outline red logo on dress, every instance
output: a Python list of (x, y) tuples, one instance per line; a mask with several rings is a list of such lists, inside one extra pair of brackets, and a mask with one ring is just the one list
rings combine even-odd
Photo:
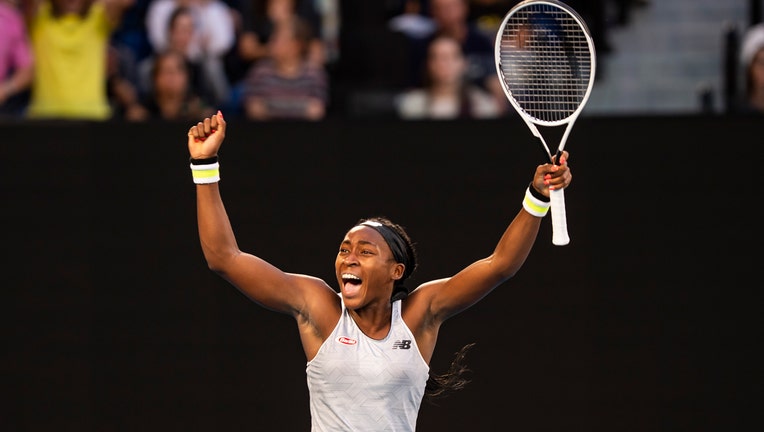
[(353, 339), (343, 336), (342, 336), (338, 338), (338, 342), (339, 342), (346, 345), (355, 345), (357, 342), (357, 340)]

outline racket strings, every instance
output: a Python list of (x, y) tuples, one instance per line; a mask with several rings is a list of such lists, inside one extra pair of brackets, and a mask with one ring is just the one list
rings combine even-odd
[(503, 30), (500, 46), (500, 58), (503, 81), (518, 106), (529, 115), (539, 120), (551, 122), (564, 120), (576, 112), (583, 101), (589, 88), (592, 69), (592, 56), (590, 44), (583, 28), (567, 11), (544, 4), (534, 4), (519, 10), (508, 19)]

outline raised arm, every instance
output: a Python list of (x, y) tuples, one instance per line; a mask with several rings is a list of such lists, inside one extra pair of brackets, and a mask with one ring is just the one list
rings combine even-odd
[(301, 275), (286, 273), (256, 256), (242, 252), (239, 248), (222, 200), (218, 184), (219, 174), (217, 162), (218, 151), (225, 137), (227, 124), (219, 110), (216, 115), (207, 118), (191, 127), (188, 132), (188, 146), (192, 162), (195, 184), (196, 182), (198, 230), (203, 253), (209, 268), (228, 281), (254, 301), (267, 308), (296, 316), (308, 317), (311, 310), (316, 310), (326, 302), (338, 298), (332, 289), (319, 279)]
[(116, 29), (121, 23), (124, 12), (135, 4), (135, 0), (98, 0), (103, 3), (108, 21), (113, 29)]
[(20, 0), (20, 9), (23, 14), (28, 25), (32, 20), (37, 12), (43, 0)]
[[(428, 315), (428, 322), (439, 323), (471, 306), (499, 285), (509, 279), (521, 268), (529, 254), (536, 239), (542, 218), (529, 212), (524, 206), (513, 219), (501, 237), (492, 254), (473, 263), (450, 278), (442, 279), (426, 283), (419, 287), (411, 296), (413, 303), (423, 308), (421, 313)], [(567, 164), (568, 153), (564, 152), (560, 166), (549, 164), (540, 165), (536, 168), (533, 180), (530, 186), (538, 197), (548, 199), (550, 189), (566, 188), (570, 183), (572, 176)]]

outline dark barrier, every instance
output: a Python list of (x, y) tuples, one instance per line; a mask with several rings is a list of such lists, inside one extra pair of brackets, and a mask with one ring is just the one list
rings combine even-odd
[[(761, 374), (753, 358), (761, 333), (761, 287), (751, 276), (761, 237), (753, 206), (760, 193), (758, 144), (764, 131), (761, 118), (713, 117), (580, 118), (568, 143), (575, 180), (566, 193), (571, 244), (553, 247), (548, 217), (532, 254), (519, 274), (472, 308), (444, 324), (432, 364), (434, 371), (443, 371), (461, 345), (477, 342), (467, 359), (472, 372), (469, 387), (434, 405), (422, 404), (420, 431), (682, 431), (740, 430), (755, 414), (753, 394), (760, 394)], [(0, 428), (5, 431), (302, 431), (310, 428), (304, 354), (292, 319), (261, 308), (206, 269), (196, 235), (194, 190), (188, 166), (185, 136), (188, 124), (32, 123), (2, 123), (2, 196), (5, 247)], [(232, 121), (221, 155), (222, 192), (241, 247), (288, 271), (314, 274), (334, 285), (333, 260), (343, 233), (361, 217), (384, 214), (406, 226), (418, 245), (421, 265), (410, 285), (445, 276), (488, 254), (519, 207), (525, 187), (542, 156), (526, 127), (519, 121), (405, 123), (371, 121), (257, 124)]]

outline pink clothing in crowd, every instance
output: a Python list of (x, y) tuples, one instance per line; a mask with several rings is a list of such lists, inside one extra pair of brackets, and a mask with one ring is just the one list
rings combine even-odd
[(4, 2), (0, 2), (0, 41), (0, 77), (0, 81), (5, 80), (11, 74), (12, 70), (28, 66), (33, 62), (33, 56), (31, 48), (29, 44), (26, 28), (22, 14), (15, 8)]

